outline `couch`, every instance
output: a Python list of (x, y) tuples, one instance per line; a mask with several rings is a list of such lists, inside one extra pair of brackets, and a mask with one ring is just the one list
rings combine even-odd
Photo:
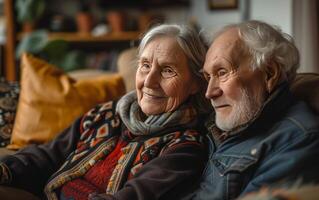
[[(64, 129), (67, 125), (58, 118), (61, 118), (69, 124), (78, 116), (82, 114), (98, 103), (117, 98), (129, 91), (135, 88), (135, 75), (136, 68), (135, 62), (136, 48), (132, 48), (122, 52), (118, 57), (118, 73), (112, 73), (91, 69), (74, 71), (66, 74), (54, 66), (50, 65), (44, 61), (27, 54), (22, 56), (21, 63), (21, 88), (17, 89), (16, 83), (9, 85), (11, 90), (16, 89), (14, 97), (11, 93), (12, 100), (17, 101), (16, 108), (15, 122), (12, 128), (11, 143), (6, 147), (0, 147), (0, 157), (6, 155), (11, 154), (20, 148), (30, 143), (42, 143), (51, 139), (56, 135), (51, 132), (59, 132)], [(32, 120), (25, 120), (32, 114)], [(20, 93), (19, 100), (16, 93)], [(28, 136), (23, 136), (25, 131)], [(32, 132), (39, 132), (34, 134), (29, 134)], [(0, 95), (1, 91), (1, 81), (0, 83)], [(46, 105), (46, 101), (51, 101)], [(13, 111), (11, 111), (10, 115), (13, 115)], [(0, 119), (1, 117), (1, 108), (0, 110)], [(8, 128), (6, 127), (7, 132), (9, 132)], [(10, 123), (14, 123), (11, 119)], [(60, 99), (55, 101), (55, 98)], [(0, 101), (0, 107), (2, 106)]]
[[(16, 117), (10, 144), (6, 147), (0, 148), (0, 157), (6, 155), (14, 153), (17, 149), (21, 148), (31, 143), (41, 143), (46, 142), (53, 138), (59, 131), (63, 129), (77, 117), (97, 103), (108, 100), (118, 98), (125, 93), (135, 88), (136, 55), (137, 49), (129, 49), (122, 52), (118, 58), (118, 72), (111, 74), (95, 70), (77, 71), (69, 74), (65, 74), (49, 64), (30, 55), (24, 55), (21, 62), (21, 90), (17, 110)], [(299, 73), (292, 85), (291, 89), (296, 96), (309, 104), (318, 115), (319, 113), (319, 74), (311, 73)], [(30, 199), (35, 198), (30, 194), (14, 190), (16, 189), (0, 187), (0, 190), (12, 190), (13, 197), (5, 197), (8, 199), (25, 199), (29, 195)], [(64, 119), (67, 114), (63, 112), (72, 112), (76, 110), (64, 123), (60, 122), (59, 117)], [(59, 102), (54, 100), (54, 98), (63, 98)], [(41, 129), (40, 124), (46, 124)], [(52, 117), (53, 113), (59, 113)], [(78, 106), (82, 108), (77, 110)], [(67, 108), (64, 104), (68, 104)]]

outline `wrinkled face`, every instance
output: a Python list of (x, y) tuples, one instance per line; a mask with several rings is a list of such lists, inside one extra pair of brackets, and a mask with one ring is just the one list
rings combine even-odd
[(198, 84), (193, 77), (188, 65), (186, 55), (185, 55), (175, 39), (170, 37), (159, 37), (152, 40), (151, 42), (147, 44), (140, 57), (138, 69), (136, 75), (136, 85), (138, 102), (143, 112), (147, 115), (154, 115), (175, 110), (183, 102), (192, 94), (196, 93), (198, 89)]
[(206, 58), (204, 66), (204, 74), (208, 82), (208, 88), (206, 92), (206, 97), (210, 99), (213, 106), (216, 112), (216, 124), (221, 130), (228, 131), (246, 123), (254, 117), (261, 107), (267, 95), (265, 75), (260, 69), (252, 70), (250, 67), (250, 61), (249, 56), (243, 54), (240, 48), (240, 41), (238, 35), (237, 29), (230, 29), (218, 37), (213, 43), (209, 49)]

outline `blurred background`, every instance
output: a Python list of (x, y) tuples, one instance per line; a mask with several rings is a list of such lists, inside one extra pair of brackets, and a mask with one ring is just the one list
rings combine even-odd
[(5, 77), (9, 80), (19, 80), (19, 58), (23, 52), (29, 52), (45, 59), (67, 71), (88, 68), (115, 71), (117, 57), (121, 51), (138, 45), (139, 40), (145, 30), (155, 24), (166, 22), (168, 23), (187, 24), (208, 34), (213, 34), (216, 30), (225, 25), (252, 19), (262, 20), (280, 27), (283, 31), (294, 37), (301, 54), (301, 65), (300, 72), (319, 72), (318, 61), (318, 4), (316, 0), (215, 0), (0, 0), (0, 75)]

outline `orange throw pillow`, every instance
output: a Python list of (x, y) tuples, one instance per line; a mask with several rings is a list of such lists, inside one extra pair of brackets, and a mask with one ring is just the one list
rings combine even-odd
[(108, 74), (100, 75), (94, 78), (77, 80), (71, 78), (58, 68), (44, 61), (27, 54), (23, 54), (21, 61), (21, 91), (14, 125), (10, 144), (6, 147), (10, 149), (18, 149), (30, 144), (41, 144), (51, 140), (64, 129), (68, 127), (74, 120), (99, 103), (111, 100), (117, 99), (125, 93), (125, 86), (120, 74)]

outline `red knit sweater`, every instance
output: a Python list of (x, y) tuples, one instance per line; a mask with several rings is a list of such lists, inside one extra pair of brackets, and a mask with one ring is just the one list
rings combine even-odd
[(122, 156), (121, 148), (125, 146), (127, 142), (119, 141), (116, 147), (105, 159), (100, 161), (93, 166), (82, 178), (78, 178), (71, 181), (65, 184), (62, 188), (61, 193), (67, 198), (71, 198), (77, 200), (87, 200), (89, 193), (105, 193), (106, 188), (109, 180), (116, 165), (118, 160)]

